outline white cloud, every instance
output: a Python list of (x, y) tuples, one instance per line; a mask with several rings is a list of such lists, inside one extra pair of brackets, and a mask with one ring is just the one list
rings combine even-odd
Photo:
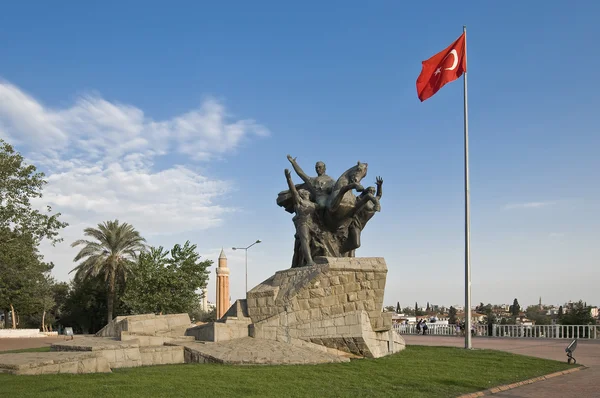
[[(64, 215), (63, 219), (71, 224), (62, 234), (67, 243), (79, 238), (82, 230), (106, 220), (115, 219), (130, 223), (145, 234), (165, 234), (210, 228), (219, 225), (224, 214), (236, 210), (218, 204), (221, 197), (234, 189), (231, 182), (214, 179), (199, 173), (192, 162), (221, 157), (238, 149), (243, 141), (253, 136), (265, 136), (269, 134), (267, 128), (250, 119), (234, 120), (221, 102), (211, 98), (205, 100), (198, 108), (167, 120), (155, 121), (134, 106), (110, 102), (95, 94), (79, 97), (72, 106), (60, 110), (47, 107), (12, 84), (0, 81), (0, 136), (15, 146), (30, 162), (46, 171), (48, 183), (44, 190), (43, 204), (48, 204)], [(75, 252), (64, 243), (54, 248), (45, 243), (41, 249), (49, 261), (70, 261), (63, 267), (70, 267)], [(155, 169), (154, 161), (158, 155), (177, 155), (177, 163), (161, 169)]]
[(551, 201), (547, 201), (545, 202), (532, 202), (513, 204), (508, 204), (504, 206), (504, 209), (519, 209), (534, 208), (538, 208), (547, 207), (555, 204), (555, 202)]
[(549, 237), (552, 238), (561, 238), (565, 236), (565, 235), (566, 234), (562, 233), (553, 232), (549, 234)]

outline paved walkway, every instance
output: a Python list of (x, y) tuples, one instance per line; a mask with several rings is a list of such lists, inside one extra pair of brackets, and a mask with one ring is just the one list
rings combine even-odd
[[(588, 369), (528, 385), (492, 395), (496, 397), (549, 397), (572, 398), (593, 397), (600, 396), (600, 341), (591, 341), (579, 340), (577, 348), (574, 354), (578, 364), (585, 365)], [(472, 340), (473, 348), (501, 350), (517, 354), (525, 355), (562, 361), (566, 361), (565, 347), (569, 344), (571, 340), (511, 339), (491, 338), (479, 337)], [(403, 335), (407, 345), (419, 345), (464, 347), (464, 338), (440, 336)]]
[[(0, 352), (5, 351), (10, 351), (12, 350), (23, 349), (45, 347), (50, 347), (52, 344), (60, 342), (65, 342), (65, 336), (58, 336), (56, 337), (28, 338), (0, 338)], [(78, 339), (82, 337), (82, 335), (77, 335), (74, 339)]]

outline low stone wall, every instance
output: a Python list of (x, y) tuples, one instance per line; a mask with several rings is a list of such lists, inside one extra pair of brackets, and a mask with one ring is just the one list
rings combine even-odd
[(174, 364), (181, 364), (185, 363), (184, 347), (180, 346), (162, 346), (158, 347), (140, 347), (141, 366), (159, 365)]
[(339, 258), (317, 257), (315, 266), (295, 268), (279, 272), (254, 288), (247, 295), (247, 306), (248, 314), (253, 323), (250, 334), (254, 337), (280, 341), (299, 339), (357, 355), (375, 358), (402, 350), (405, 346), (403, 338), (392, 330), (391, 313), (382, 313), (384, 291), (387, 271), (387, 267), (384, 258)]
[(141, 346), (161, 346), (168, 342), (177, 341), (194, 340), (194, 338), (190, 336), (164, 336), (144, 335), (128, 332), (123, 331), (121, 334), (121, 341), (135, 341)]
[(107, 360), (103, 357), (91, 352), (83, 353), (63, 352), (59, 353), (53, 352), (42, 352), (40, 353), (30, 353), (8, 354), (0, 355), (0, 373), (6, 373), (18, 375), (33, 375), (50, 374), (69, 373), (73, 374), (92, 373), (110, 373), (111, 369)]
[(47, 337), (47, 335), (38, 329), (0, 329), (0, 338), (30, 338)]
[(224, 322), (219, 321), (197, 326), (186, 330), (186, 336), (193, 336), (196, 340), (203, 341), (208, 341), (215, 342), (224, 341), (241, 338), (250, 336), (249, 335), (248, 325), (249, 327), (249, 321), (228, 319)]
[(183, 336), (186, 329), (190, 327), (191, 321), (188, 314), (171, 314), (167, 315), (143, 314), (144, 315), (124, 316), (117, 317), (110, 322), (102, 329), (95, 336), (104, 337), (113, 337), (120, 338), (122, 332), (127, 332), (148, 335), (164, 335)]

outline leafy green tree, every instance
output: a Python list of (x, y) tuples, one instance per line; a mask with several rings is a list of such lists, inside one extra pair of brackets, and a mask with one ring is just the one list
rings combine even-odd
[(484, 319), (484, 323), (487, 324), (488, 328), (488, 335), (491, 336), (493, 331), (493, 323), (497, 323), (497, 319), (496, 315), (493, 310), (493, 306), (492, 305), (488, 303), (487, 305), (483, 306), (482, 310), (485, 315)]
[(415, 312), (414, 310), (415, 314), (413, 315), (417, 316), (421, 316), (425, 314), (424, 313), (423, 311), (419, 309), (418, 304), (419, 303), (415, 302)]
[(563, 314), (563, 307), (562, 305), (560, 306), (559, 307), (557, 315), (559, 319), (562, 318)]
[(537, 325), (551, 325), (551, 318), (547, 315), (547, 311), (539, 307), (539, 305), (532, 305), (528, 306), (525, 312), (527, 318), (534, 322)]
[(24, 234), (28, 235), (37, 243), (46, 238), (50, 240), (53, 244), (61, 240), (58, 235), (59, 231), (69, 224), (59, 221), (60, 213), (51, 214), (51, 207), (47, 207), (46, 212), (42, 212), (32, 207), (31, 200), (41, 198), (43, 186), (48, 182), (44, 178), (44, 174), (36, 171), (36, 166), (25, 164), (24, 159), (11, 145), (0, 139), (0, 245), (4, 245), (14, 239), (9, 232), (14, 232), (18, 235)]
[(451, 306), (449, 310), (449, 316), (448, 323), (451, 324), (456, 324), (457, 322), (457, 311), (455, 307)]
[(513, 317), (517, 317), (519, 315), (520, 311), (520, 306), (517, 299), (515, 298), (513, 302), (513, 305), (510, 306), (509, 310), (511, 314)]
[(209, 269), (212, 264), (211, 260), (200, 261), (200, 255), (196, 252), (197, 246), (186, 241), (184, 245), (175, 245), (171, 251), (165, 251), (163, 247), (152, 247), (149, 252), (141, 254), (137, 263), (132, 269), (136, 277), (127, 282), (123, 300), (133, 313), (192, 313), (199, 303), (201, 298), (200, 289), (206, 287)]
[(395, 312), (395, 307), (393, 306), (385, 306), (384, 308), (384, 312)]
[(85, 279), (99, 275), (103, 275), (107, 284), (107, 322), (113, 319), (114, 306), (117, 282), (125, 283), (126, 279), (135, 263), (140, 252), (145, 251), (145, 239), (130, 225), (126, 223), (120, 224), (118, 220), (98, 224), (98, 228), (86, 228), (83, 234), (96, 240), (78, 240), (72, 243), (72, 247), (84, 245), (74, 259), (75, 262), (85, 259), (70, 272), (76, 271), (75, 279)]
[(44, 212), (33, 208), (32, 201), (39, 201), (44, 186), (47, 182), (44, 178), (44, 174), (37, 172), (35, 166), (26, 164), (23, 157), (9, 144), (0, 139), (0, 311), (4, 312), (6, 325), (9, 319), (8, 314), (12, 312), (13, 327), (16, 327), (17, 313), (24, 315), (30, 314), (34, 306), (34, 296), (33, 291), (45, 272), (49, 271), (51, 265), (43, 263), (37, 248), (42, 239), (47, 239), (53, 244), (61, 240), (57, 233), (68, 224), (59, 221), (60, 213), (53, 214), (49, 206)]
[(415, 315), (415, 313), (414, 308), (409, 307), (405, 307), (401, 312), (407, 315)]
[(192, 322), (212, 322), (216, 321), (216, 308), (213, 307), (211, 310), (207, 311), (201, 309), (199, 305), (189, 314)]
[(397, 315), (398, 314), (402, 313), (402, 310), (399, 302), (397, 302), (396, 311)]
[[(59, 323), (65, 327), (72, 327), (75, 333), (82, 333), (84, 334), (95, 333), (107, 324), (107, 291), (105, 279), (103, 275), (90, 276), (85, 279), (80, 279), (74, 278), (70, 283), (68, 292), (61, 305)], [(116, 300), (115, 307), (119, 313), (124, 313), (123, 307), (120, 300)], [(118, 282), (116, 288), (117, 292), (122, 293), (123, 289), (122, 284)], [(118, 293), (117, 298), (122, 295)]]
[(565, 325), (585, 325), (594, 324), (595, 321), (591, 314), (591, 308), (586, 306), (581, 300), (578, 302), (574, 303), (570, 306), (569, 311), (562, 316), (560, 320), (560, 324)]
[(38, 251), (35, 239), (31, 234), (9, 231), (6, 227), (2, 234), (9, 239), (0, 245), (0, 306), (4, 311), (6, 328), (8, 324), (8, 313), (11, 312), (12, 327), (17, 328), (17, 314), (28, 316), (40, 310), (36, 299), (39, 287), (48, 272), (52, 269), (53, 265), (44, 263)]

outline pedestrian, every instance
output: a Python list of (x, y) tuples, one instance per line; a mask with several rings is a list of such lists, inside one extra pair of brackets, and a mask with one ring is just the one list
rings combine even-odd
[(421, 330), (421, 324), (422, 320), (419, 320), (416, 326), (417, 335), (418, 334), (420, 334)]
[(426, 322), (424, 319), (422, 326), (423, 331), (423, 335), (425, 335), (428, 329), (428, 327)]

